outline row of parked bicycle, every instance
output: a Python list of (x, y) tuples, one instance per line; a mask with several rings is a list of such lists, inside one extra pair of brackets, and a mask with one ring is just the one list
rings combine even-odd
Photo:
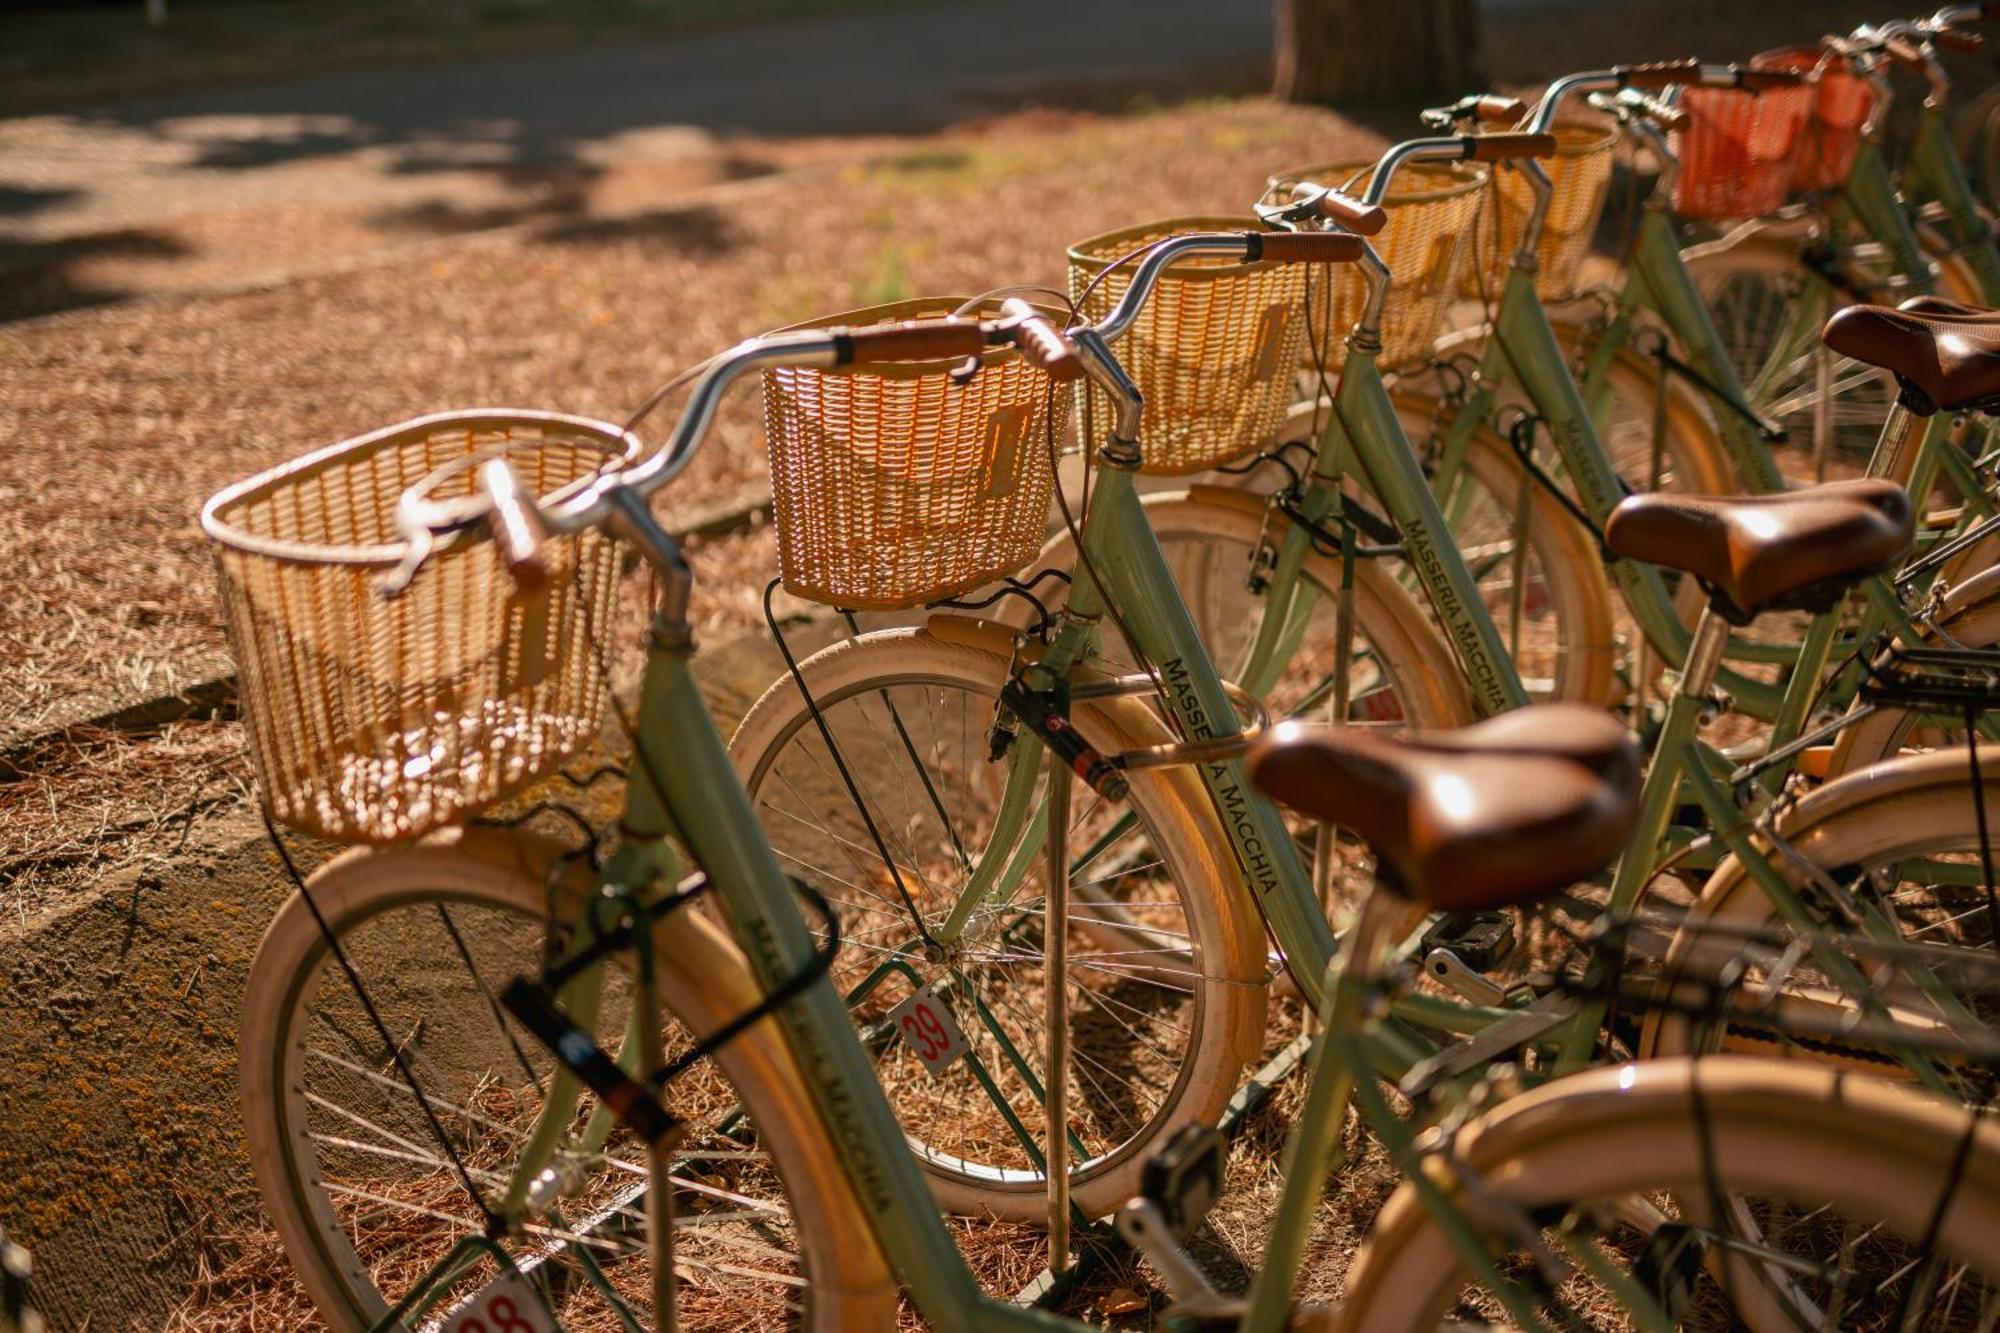
[[(2000, 449), (2000, 248), (1951, 140), (1942, 50), (1971, 51), (2000, 6), (1961, 5), (1732, 65), (1677, 61), (1565, 75), (1533, 102), (1469, 95), (1374, 161), (1281, 169), (1242, 220), (1166, 219), (1073, 246), (1068, 292), (1019, 288), (855, 312), (749, 339), (683, 374), (623, 425), (530, 410), (444, 412), (331, 446), (222, 491), (206, 507), (271, 835), (296, 886), (256, 956), (240, 1034), (243, 1105), (261, 1196), (305, 1290), (336, 1329), (1078, 1327), (1054, 1312), (1075, 1262), (1122, 1241), (1143, 1257), (1168, 1326), (1946, 1328), (2000, 1327), (2000, 1127), (1993, 1126), (2000, 788)], [(725, 743), (691, 674), (690, 567), (647, 503), (690, 463), (733, 384), (760, 378), (780, 569), (765, 602), (786, 666)], [(1249, 1278), (1219, 1287), (1189, 1239), (1224, 1190), (1229, 1130), (1293, 1066), (1307, 1079)], [(981, 1285), (977, 1236), (948, 1213), (1046, 1226), (1051, 1264), (1036, 1302)], [(1351, 1107), (1401, 1181), (1371, 1221), (1328, 1210)], [(611, 693), (623, 556), (650, 571), (652, 611), (637, 692)], [(1592, 250), (1620, 151), (1658, 176), (1613, 260)], [(1891, 146), (1884, 126), (1907, 72), (1926, 80), (1913, 138)], [(356, 847), (304, 874), (279, 826)], [(780, 587), (827, 610), (802, 625), (772, 603)], [(681, 413), (662, 442), (637, 432), (668, 401)]]

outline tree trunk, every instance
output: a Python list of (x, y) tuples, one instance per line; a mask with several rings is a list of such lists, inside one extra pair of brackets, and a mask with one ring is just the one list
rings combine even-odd
[(1282, 100), (1325, 104), (1452, 97), (1484, 89), (1478, 58), (1478, 0), (1276, 0), (1275, 95)]

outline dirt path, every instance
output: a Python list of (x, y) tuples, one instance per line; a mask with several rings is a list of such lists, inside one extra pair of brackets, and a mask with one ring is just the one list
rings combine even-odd
[(0, 120), (0, 319), (162, 291), (200, 290), (316, 268), (435, 235), (626, 210), (716, 182), (874, 151), (877, 138), (903, 138), (1032, 104), (1120, 107), (1140, 90), (1158, 98), (1186, 88), (1257, 87), (1269, 46), (1269, 7), (1202, 0), (1103, 0), (1081, 8), (1049, 0), (1019, 0), (1006, 6), (963, 4), (801, 20), (690, 36), (428, 67), (369, 70), (95, 108), (78, 113)]

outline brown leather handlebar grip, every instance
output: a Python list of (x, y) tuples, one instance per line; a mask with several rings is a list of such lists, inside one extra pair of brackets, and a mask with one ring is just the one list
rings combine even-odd
[(1380, 233), (1388, 221), (1387, 212), (1378, 205), (1371, 205), (1329, 188), (1315, 201), (1317, 209), (1322, 216), (1339, 223), (1350, 231), (1362, 236), (1372, 237)]
[(1732, 66), (1736, 86), (1743, 91), (1759, 93), (1769, 90), (1802, 86), (1810, 81), (1810, 75), (1804, 71), (1773, 68), (1757, 68)]
[(977, 322), (954, 320), (911, 321), (878, 328), (835, 331), (836, 365), (958, 359), (980, 355), (987, 346), (986, 333)]
[(1058, 382), (1072, 381), (1083, 375), (1083, 365), (1075, 347), (1050, 320), (1019, 297), (1009, 297), (1002, 305), (1003, 312), (1010, 324), (1011, 335), (1027, 360)]
[(1479, 97), (1472, 107), (1474, 119), (1482, 125), (1510, 125), (1518, 123), (1526, 113), (1526, 106), (1521, 100), (1497, 94), (1487, 94)]
[(1247, 232), (1244, 237), (1246, 245), (1245, 258), (1250, 261), (1265, 260), (1278, 263), (1350, 263), (1358, 261), (1364, 255), (1366, 242), (1359, 236), (1347, 233), (1323, 232)]
[(1920, 48), (1900, 37), (1891, 36), (1885, 39), (1882, 44), (1882, 50), (1896, 63), (1907, 69), (1922, 71), (1926, 68), (1925, 58)]
[(1612, 72), (1618, 79), (1620, 86), (1643, 89), (1657, 89), (1674, 85), (1699, 82), (1702, 68), (1700, 60), (1689, 58), (1625, 66), (1614, 66)]
[(1548, 158), (1556, 155), (1559, 145), (1557, 137), (1550, 133), (1515, 132), (1465, 137), (1467, 160), (1484, 162), (1496, 162), (1535, 158)]
[(1932, 35), (1932, 41), (1938, 48), (1962, 54), (1976, 54), (1983, 50), (1985, 39), (1981, 34), (1949, 26), (1941, 26)]
[(533, 590), (547, 585), (549, 574), (543, 553), (546, 531), (533, 506), (523, 497), (518, 479), (504, 458), (493, 458), (481, 464), (478, 471), (479, 484), (492, 503), (488, 523), (499, 550), (502, 563), (518, 587)]

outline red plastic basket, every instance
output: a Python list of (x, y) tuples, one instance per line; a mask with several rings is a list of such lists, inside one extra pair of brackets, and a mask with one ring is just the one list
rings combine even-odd
[(1688, 125), (1672, 135), (1672, 149), (1681, 163), (1673, 198), (1674, 212), (1688, 218), (1746, 218), (1763, 216), (1781, 207), (1790, 189), (1818, 92), (1808, 85), (1753, 94), (1733, 89), (1685, 87), (1679, 106), (1688, 116)]
[(1752, 61), (1753, 67), (1812, 73), (1816, 96), (1791, 183), (1795, 188), (1807, 190), (1834, 190), (1845, 185), (1862, 142), (1862, 129), (1874, 109), (1878, 91), (1868, 78), (1854, 72), (1846, 63), (1812, 47), (1794, 47), (1765, 52)]

